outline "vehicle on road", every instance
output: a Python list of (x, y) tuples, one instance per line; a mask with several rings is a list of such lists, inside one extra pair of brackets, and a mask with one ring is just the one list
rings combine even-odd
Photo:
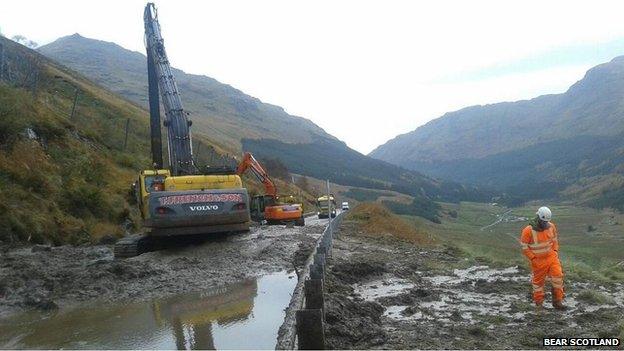
[[(249, 169), (265, 187), (265, 194), (254, 196), (251, 200), (250, 212), (252, 220), (260, 222), (266, 220), (268, 224), (284, 224), (293, 223), (298, 226), (305, 226), (305, 221), (303, 215), (303, 205), (299, 203), (285, 202), (280, 200), (275, 184), (261, 165), (253, 156), (251, 153), (247, 152), (243, 154), (243, 160), (239, 163), (236, 173), (240, 176), (244, 174)], [(284, 196), (288, 200), (294, 200), (293, 196)]]
[(342, 202), (341, 207), (342, 211), (348, 211), (349, 209), (349, 203), (347, 202)]
[(333, 193), (328, 195), (324, 195), (318, 198), (317, 199), (316, 203), (318, 210), (317, 214), (319, 219), (325, 218), (329, 218), (330, 214), (332, 218), (336, 216), (336, 210), (337, 206)]

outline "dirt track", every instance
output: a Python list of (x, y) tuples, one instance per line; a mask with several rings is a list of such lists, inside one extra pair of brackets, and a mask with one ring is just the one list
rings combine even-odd
[(218, 236), (199, 243), (180, 245), (176, 248), (148, 253), (126, 260), (113, 260), (112, 245), (75, 247), (67, 246), (47, 248), (41, 251), (28, 247), (0, 247), (0, 319), (27, 309), (54, 309), (96, 300), (104, 301), (135, 300), (166, 296), (184, 292), (198, 291), (284, 269), (290, 270), (295, 265), (302, 265), (312, 248), (316, 238), (323, 232), (323, 221), (311, 219), (305, 227), (266, 226), (252, 229), (250, 233)]
[[(344, 221), (334, 242), (334, 254), (329, 267), (326, 285), (326, 299), (327, 341), (330, 348), (347, 349), (389, 348), (457, 349), (482, 348), (492, 349), (527, 348), (541, 348), (542, 337), (623, 337), (624, 288), (621, 284), (600, 285), (589, 282), (567, 282), (567, 302), (571, 309), (563, 313), (552, 310), (551, 306), (537, 314), (530, 300), (529, 271), (523, 267), (493, 267), (489, 262), (464, 259), (450, 248), (422, 248), (390, 238), (373, 238), (361, 236), (354, 222)], [(600, 299), (587, 295), (590, 290), (598, 290)]]

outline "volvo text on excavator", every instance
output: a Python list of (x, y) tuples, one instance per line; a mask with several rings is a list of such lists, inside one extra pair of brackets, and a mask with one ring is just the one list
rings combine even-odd
[(262, 182), (265, 188), (265, 194), (252, 197), (250, 210), (252, 219), (256, 221), (266, 220), (268, 224), (282, 224), (293, 223), (299, 226), (305, 226), (305, 221), (303, 215), (303, 209), (302, 204), (294, 204), (280, 203), (275, 184), (261, 165), (249, 152), (245, 152), (242, 160), (239, 164), (237, 170), (237, 174), (242, 175), (249, 169), (259, 181)]
[[(147, 58), (151, 143), (153, 169), (141, 171), (133, 187), (147, 233), (124, 238), (115, 245), (115, 257), (134, 256), (146, 250), (155, 237), (177, 235), (204, 234), (221, 232), (248, 231), (250, 222), (248, 193), (234, 169), (223, 167), (198, 167), (193, 156), (190, 128), (191, 124), (183, 107), (179, 92), (166, 53), (154, 3), (148, 3), (144, 10), (145, 41)], [(160, 97), (165, 115), (163, 123), (167, 130), (168, 167), (163, 166), (161, 131)]]

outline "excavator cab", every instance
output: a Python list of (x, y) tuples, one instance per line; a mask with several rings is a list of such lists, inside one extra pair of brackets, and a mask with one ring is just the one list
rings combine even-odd
[(251, 219), (255, 221), (259, 222), (266, 219), (265, 214), (266, 207), (275, 206), (276, 202), (274, 197), (269, 195), (258, 195), (251, 198), (250, 211)]
[(142, 217), (144, 220), (149, 217), (149, 210), (147, 206), (147, 199), (150, 193), (158, 191), (163, 191), (164, 189), (165, 178), (170, 176), (170, 171), (165, 169), (159, 170), (145, 170), (141, 172), (138, 179), (134, 184), (134, 191), (141, 213)]

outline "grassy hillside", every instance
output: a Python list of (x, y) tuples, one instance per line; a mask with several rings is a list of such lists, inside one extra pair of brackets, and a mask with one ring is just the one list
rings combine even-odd
[[(507, 265), (513, 264), (526, 265), (526, 261), (520, 251), (519, 238), (521, 230), (528, 224), (528, 218), (534, 217), (535, 209), (542, 204), (533, 203), (529, 205), (512, 209), (502, 206), (480, 203), (461, 202), (460, 204), (441, 204), (443, 212), (456, 214), (453, 216), (445, 216), (440, 224), (434, 224), (409, 216), (401, 216), (421, 231), (426, 231), (440, 242), (456, 247), (482, 263), (495, 262)], [(560, 255), (566, 274), (577, 279), (597, 278), (607, 281), (624, 281), (624, 269), (622, 262), (621, 248), (624, 243), (624, 215), (608, 210), (599, 210), (567, 204), (552, 204), (548, 204), (553, 211), (553, 221), (557, 224), (560, 234)]]
[[(273, 138), (288, 142), (310, 142), (316, 137), (333, 138), (309, 120), (287, 114), (281, 107), (267, 104), (232, 87), (205, 76), (188, 74), (178, 69), (174, 69), (175, 78), (181, 93), (184, 106), (193, 121), (193, 126), (195, 134), (203, 134), (224, 151), (234, 154), (240, 154), (242, 138)], [(75, 34), (57, 40), (38, 49), (43, 54), (77, 71), (101, 85), (119, 94), (144, 107), (148, 106), (146, 58), (144, 54), (127, 50), (113, 43), (86, 38)]]
[[(99, 240), (104, 235), (120, 236), (126, 231), (138, 230), (141, 220), (128, 190), (140, 169), (150, 168), (148, 114), (143, 108), (118, 96), (39, 54), (0, 36), (0, 43), (4, 49), (5, 64), (0, 70), (0, 241), (24, 241), (80, 244)], [(201, 136), (193, 138), (198, 164), (231, 165), (237, 162), (230, 157), (219, 153), (207, 138)], [(275, 179), (281, 192), (299, 194), (309, 204), (313, 197), (284, 180)], [(251, 194), (262, 193), (263, 189), (257, 181), (246, 176), (244, 180)], [(75, 111), (71, 118), (72, 106), (76, 90), (79, 94)], [(127, 143), (125, 139), (125, 123), (129, 123)]]
[(447, 161), (425, 162), (413, 162), (416, 168), (426, 168), (431, 175), (447, 179), (462, 179), (465, 183), (480, 184), (506, 192), (508, 203), (518, 204), (531, 199), (548, 198), (569, 198), (583, 204), (598, 207), (610, 207), (624, 210), (624, 200), (622, 182), (616, 181), (623, 176), (619, 175), (624, 170), (624, 139), (622, 135), (610, 137), (581, 136), (548, 142), (482, 158)]
[(488, 201), (492, 195), (479, 188), (465, 186), (452, 182), (441, 181), (377, 160), (372, 159), (346, 147), (342, 142), (325, 139), (319, 139), (314, 143), (290, 144), (268, 139), (243, 139), (243, 148), (261, 157), (279, 157), (295, 173), (308, 175), (320, 179), (329, 179), (338, 184), (359, 187), (395, 191), (410, 195), (429, 203), (431, 199), (450, 201), (457, 201), (467, 199), (475, 201)]
[(624, 156), (624, 57), (617, 57), (610, 62), (591, 68), (584, 77), (563, 94), (542, 96), (531, 100), (470, 107), (449, 113), (409, 133), (399, 136), (374, 150), (371, 156), (445, 179), (492, 187), (509, 194), (513, 204), (527, 200), (562, 196), (588, 205), (624, 209), (624, 190), (616, 179), (622, 177)]
[[(147, 128), (145, 111), (127, 102), (56, 65), (33, 51), (0, 37), (5, 53), (5, 62), (0, 83), (0, 211), (0, 238), (4, 241), (29, 240), (34, 242), (77, 243), (88, 242), (106, 234), (120, 235), (126, 226), (131, 228), (137, 221), (137, 214), (129, 202), (128, 188), (138, 169), (149, 165)], [(129, 119), (132, 126), (125, 150), (123, 148), (125, 123)], [(79, 91), (78, 103), (73, 119), (69, 119), (75, 90)]]

